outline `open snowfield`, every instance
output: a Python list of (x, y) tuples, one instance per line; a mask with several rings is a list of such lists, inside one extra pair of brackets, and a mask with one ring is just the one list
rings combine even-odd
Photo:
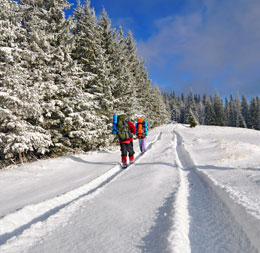
[(135, 140), (136, 162), (123, 171), (119, 164), (120, 156), (119, 146), (107, 151), (67, 156), (54, 159), (43, 160), (17, 167), (10, 167), (0, 172), (0, 253), (18, 253), (22, 252), (39, 253), (54, 253), (102, 252), (106, 253), (145, 252), (157, 253), (164, 252), (184, 253), (189, 252), (203, 253), (244, 252), (260, 252), (260, 131), (225, 127), (201, 126), (192, 129), (181, 124), (170, 124), (149, 131), (147, 153), (139, 154), (138, 144)]

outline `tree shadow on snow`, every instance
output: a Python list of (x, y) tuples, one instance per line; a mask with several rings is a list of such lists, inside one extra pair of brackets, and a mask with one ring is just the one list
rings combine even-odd
[(257, 171), (259, 171), (260, 173), (260, 168), (252, 168), (248, 167), (250, 168), (244, 168), (243, 170)]
[(116, 162), (104, 162), (96, 161), (98, 162), (92, 161), (88, 161), (79, 157), (73, 156), (69, 156), (70, 159), (77, 162), (90, 164), (105, 165), (116, 165), (120, 164)]
[(196, 166), (197, 169), (208, 170), (235, 170), (235, 168), (227, 167), (222, 167), (211, 165), (206, 165), (204, 166)]
[(162, 165), (171, 167), (176, 168), (177, 166), (177, 165), (173, 163), (161, 162), (147, 163), (141, 163), (138, 162), (133, 164), (136, 166), (141, 166), (148, 165), (146, 166), (150, 165), (148, 166), (154, 165), (159, 166), (157, 165)]
[(159, 208), (157, 212), (157, 216), (154, 222), (154, 224), (150, 229), (146, 236), (142, 238), (143, 244), (141, 245), (137, 245), (135, 246), (141, 250), (141, 252), (157, 253), (162, 252), (166, 253), (171, 252), (171, 251), (168, 246), (169, 245), (168, 240), (169, 234), (171, 230), (170, 227), (171, 229), (172, 222), (171, 222), (173, 214), (173, 210), (172, 208), (175, 197), (175, 191), (174, 191), (167, 197), (163, 205)]
[(196, 168), (204, 170), (245, 170), (256, 171), (260, 171), (260, 168), (250, 168), (252, 167), (244, 168), (236, 168), (226, 167), (222, 167), (211, 165), (206, 165), (204, 166), (196, 166)]

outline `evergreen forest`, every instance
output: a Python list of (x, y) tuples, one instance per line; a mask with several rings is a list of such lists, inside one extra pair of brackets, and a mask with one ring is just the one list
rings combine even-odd
[(192, 91), (187, 96), (182, 95), (177, 97), (174, 92), (170, 93), (165, 93), (163, 94), (167, 109), (170, 114), (170, 117), (172, 121), (180, 123), (190, 124), (190, 116), (196, 120), (197, 124), (204, 125), (226, 126), (235, 127), (248, 128), (258, 130), (260, 130), (260, 99), (258, 96), (254, 97), (249, 100), (243, 95), (241, 98), (238, 94), (235, 99), (232, 94), (227, 98), (222, 99), (216, 91), (214, 96), (207, 96), (193, 95)]
[(143, 117), (148, 123), (149, 129), (166, 123), (170, 120), (181, 123), (196, 125), (196, 124), (241, 127), (260, 130), (260, 100), (257, 96), (249, 101), (243, 96), (235, 98), (231, 95), (223, 100), (216, 91), (214, 97), (195, 95), (191, 92), (186, 96), (182, 95), (178, 97), (175, 93), (162, 93), (156, 84), (152, 85), (145, 67), (145, 63), (138, 55), (135, 41), (131, 32), (124, 34), (122, 27), (112, 28), (109, 16), (104, 8), (98, 19), (89, 0), (82, 5), (79, 0), (73, 15), (66, 18), (64, 10), (71, 8), (66, 0), (0, 0), (0, 139), (0, 168), (8, 164), (37, 158), (58, 156), (68, 153), (83, 152), (105, 148), (115, 143), (116, 139), (112, 132), (112, 119), (114, 114), (126, 114), (135, 123), (138, 117)]
[(144, 117), (151, 128), (167, 122), (169, 117), (162, 95), (157, 85), (152, 86), (142, 59), (138, 58), (136, 44), (131, 31), (124, 35), (122, 27), (116, 29), (111, 26), (111, 22), (104, 8), (98, 19), (89, 0), (81, 5), (79, 0), (73, 16), (66, 18), (64, 10), (71, 8), (66, 0), (0, 0), (0, 147), (0, 166), (28, 159), (61, 155), (71, 152), (95, 150), (111, 145), (116, 138), (112, 134), (112, 119), (114, 114), (127, 114), (130, 120), (135, 122), (138, 117)]

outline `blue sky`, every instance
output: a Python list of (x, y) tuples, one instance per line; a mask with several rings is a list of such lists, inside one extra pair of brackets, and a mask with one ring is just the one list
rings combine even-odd
[[(116, 28), (121, 24), (125, 31), (131, 30), (137, 43), (138, 54), (146, 61), (146, 67), (153, 84), (157, 83), (162, 91), (175, 91), (178, 95), (182, 92), (187, 93), (192, 89), (193, 93), (212, 95), (216, 90), (221, 96), (238, 95), (255, 96), (260, 94), (260, 0), (133, 0), (129, 1), (119, 0), (92, 0), (91, 4), (98, 16), (104, 6), (112, 22), (112, 26)], [(68, 2), (76, 4), (76, 0), (68, 0)]]

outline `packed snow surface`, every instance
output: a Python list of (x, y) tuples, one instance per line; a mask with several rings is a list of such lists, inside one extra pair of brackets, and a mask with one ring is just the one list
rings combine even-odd
[(86, 154), (70, 155), (54, 159), (43, 160), (15, 167), (9, 167), (0, 172), (0, 253), (22, 252), (39, 253), (66, 252), (70, 253), (85, 252), (111, 253), (134, 252), (181, 252), (194, 252), (198, 253), (207, 252), (260, 252), (260, 132), (253, 130), (226, 127), (200, 126), (193, 128), (179, 124), (168, 124), (150, 131), (147, 140), (147, 153), (139, 153), (138, 141), (134, 140), (135, 162), (123, 171), (120, 165), (120, 151), (118, 146), (105, 151), (91, 152)]

